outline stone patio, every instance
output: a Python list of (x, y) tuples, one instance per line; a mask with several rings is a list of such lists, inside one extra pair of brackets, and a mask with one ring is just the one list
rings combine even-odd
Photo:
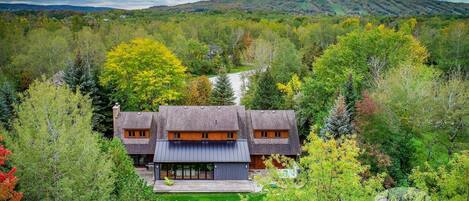
[(259, 192), (260, 188), (256, 186), (254, 182), (247, 180), (175, 180), (174, 186), (168, 186), (164, 184), (164, 181), (159, 180), (154, 183), (154, 191), (163, 193), (178, 193), (199, 192), (203, 193), (226, 192), (234, 192), (238, 193), (247, 192)]

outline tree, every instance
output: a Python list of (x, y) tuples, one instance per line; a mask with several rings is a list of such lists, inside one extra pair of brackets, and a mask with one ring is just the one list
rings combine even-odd
[(343, 93), (344, 99), (345, 97), (345, 102), (347, 110), (350, 116), (350, 123), (352, 123), (354, 119), (355, 115), (355, 106), (357, 98), (356, 91), (353, 84), (353, 79), (352, 74), (350, 74), (348, 79), (344, 86)]
[(353, 84), (358, 93), (367, 88), (372, 86), (373, 80), (389, 70), (390, 69), (405, 65), (420, 65), (427, 59), (427, 53), (424, 47), (411, 35), (389, 29), (381, 25), (375, 28), (370, 25), (368, 25), (366, 30), (357, 30), (339, 38), (337, 44), (329, 46), (325, 51), (323, 55), (317, 59), (313, 65), (313, 72), (312, 77), (305, 79), (302, 90), (303, 98), (300, 114), (303, 121), (312, 122), (321, 124), (324, 118), (327, 114), (327, 110), (332, 104), (334, 95), (347, 81), (351, 74), (353, 78)]
[(347, 138), (341, 143), (333, 139), (329, 140), (325, 140), (318, 137), (314, 132), (309, 135), (309, 142), (305, 144), (304, 149), (306, 154), (300, 158), (299, 166), (300, 170), (296, 179), (285, 177), (285, 173), (283, 173), (274, 167), (273, 162), (275, 160), (287, 166), (287, 168), (293, 168), (298, 167), (293, 161), (283, 157), (273, 156), (266, 161), (267, 169), (267, 175), (255, 178), (263, 185), (266, 195), (265, 200), (277, 200), (281, 201), (298, 200), (309, 200), (313, 201), (328, 200), (372, 200), (377, 193), (382, 189), (382, 175), (363, 178), (367, 171), (367, 167), (361, 164), (358, 159), (360, 151), (356, 142), (352, 139)]
[(111, 200), (127, 201), (129, 200), (138, 201), (155, 200), (156, 196), (155, 196), (152, 188), (148, 186), (142, 178), (137, 174), (133, 165), (133, 162), (127, 153), (125, 147), (122, 143), (118, 138), (114, 138), (110, 140), (104, 139), (101, 142), (101, 148), (103, 153), (107, 156), (109, 156), (113, 164), (112, 171), (115, 176), (114, 187), (111, 196)]
[(337, 99), (334, 106), (331, 110), (327, 119), (326, 120), (324, 128), (321, 132), (321, 136), (326, 137), (331, 137), (335, 139), (339, 138), (343, 136), (351, 135), (353, 132), (353, 127), (351, 123), (350, 116), (349, 112), (348, 112), (344, 97), (340, 95)]
[[(20, 201), (24, 195), (20, 192), (16, 192), (15, 190), (18, 180), (16, 176), (14, 176), (16, 169), (15, 167), (5, 171), (6, 167), (6, 163), (8, 159), (8, 157), (11, 153), (11, 151), (7, 149), (2, 145), (0, 145), (0, 163), (1, 167), (0, 174), (0, 200), (7, 201)], [(0, 136), (1, 140), (3, 141), (3, 137)]]
[(304, 74), (306, 70), (302, 64), (300, 54), (293, 44), (287, 39), (282, 38), (275, 42), (275, 46), (274, 53), (271, 70), (272, 75), (276, 82), (285, 83), (289, 81), (294, 74), (300, 75), (300, 76)]
[(77, 34), (76, 45), (76, 51), (80, 54), (76, 54), (82, 62), (85, 67), (91, 70), (95, 70), (99, 67), (101, 67), (105, 60), (105, 56), (106, 50), (102, 40), (99, 35), (95, 33), (88, 27), (84, 27), (84, 28), (80, 30)]
[(50, 76), (61, 70), (65, 69), (72, 59), (70, 52), (70, 47), (67, 36), (70, 32), (67, 30), (61, 30), (54, 32), (50, 32), (44, 29), (37, 29), (28, 33), (27, 42), (23, 50), (19, 54), (14, 56), (12, 63), (20, 72), (25, 71), (30, 73), (32, 78), (38, 78), (42, 75)]
[(128, 43), (124, 43), (119, 45), (109, 52), (100, 81), (104, 86), (108, 86), (114, 89), (113, 98), (121, 103), (124, 109), (131, 110), (157, 110), (159, 105), (169, 104), (181, 98), (181, 93), (184, 87), (185, 72), (186, 68), (181, 63), (163, 44), (149, 39), (140, 39), (135, 39)]
[(417, 168), (412, 171), (412, 175), (410, 177), (415, 187), (428, 193), (432, 198), (432, 200), (464, 201), (469, 197), (469, 152), (466, 151), (459, 154), (454, 154), (454, 155), (447, 165), (444, 165), (436, 169), (427, 164), (422, 168)]
[(201, 76), (191, 80), (188, 86), (185, 103), (187, 105), (209, 105), (210, 101), (210, 97), (212, 89), (212, 85), (210, 81), (207, 76)]
[(83, 95), (87, 95), (91, 98), (93, 107), (93, 116), (92, 121), (93, 129), (98, 132), (104, 134), (105, 136), (112, 137), (112, 104), (108, 97), (110, 95), (109, 90), (105, 87), (100, 86), (98, 83), (97, 69), (92, 67), (92, 64), (83, 60), (83, 57), (79, 51), (76, 56), (75, 62), (69, 67), (66, 70), (63, 78), (65, 82), (70, 88), (73, 91), (79, 90)]
[(273, 109), (279, 109), (282, 104), (282, 100), (280, 91), (276, 88), (276, 83), (270, 71), (269, 70), (264, 72), (259, 72), (259, 76), (255, 78), (253, 83), (254, 87), (252, 92), (253, 94), (252, 103), (250, 104), (252, 109), (262, 109), (266, 110)]
[(227, 75), (227, 74), (222, 72), (222, 73), (218, 75), (216, 82), (215, 82), (213, 90), (211, 92), (210, 101), (212, 105), (234, 105), (235, 95), (233, 90), (231, 86), (231, 83)]
[(18, 100), (17, 99), (16, 90), (14, 86), (9, 82), (5, 81), (0, 86), (0, 128), (2, 127), (8, 130), (10, 130), (12, 126), (12, 121), (14, 118), (14, 104), (16, 104)]
[(30, 200), (109, 200), (114, 180), (111, 170), (112, 164), (108, 157), (101, 153), (98, 142), (99, 135), (93, 132), (91, 124), (92, 114), (91, 102), (87, 97), (80, 94), (71, 92), (67, 87), (62, 86), (58, 87), (47, 81), (35, 81), (23, 97), (17, 111), (18, 119), (14, 124), (13, 135), (7, 140), (12, 152), (12, 163), (18, 167), (18, 175), (21, 179), (21, 188), (24, 192), (25, 199)]
[(284, 101), (284, 108), (289, 109), (295, 109), (298, 105), (298, 101), (300, 93), (302, 83), (299, 77), (295, 74), (294, 73), (291, 79), (287, 84), (277, 83), (277, 88), (283, 93), (284, 93), (283, 97)]

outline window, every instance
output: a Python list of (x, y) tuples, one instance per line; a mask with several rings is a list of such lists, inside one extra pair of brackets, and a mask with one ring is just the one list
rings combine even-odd
[(261, 131), (261, 137), (263, 138), (267, 138), (268, 136), (267, 131)]
[(228, 140), (229, 139), (233, 139), (234, 137), (234, 133), (232, 132), (228, 132), (227, 135)]
[(281, 138), (281, 132), (279, 131), (275, 131), (275, 138)]
[(149, 136), (149, 130), (125, 130), (125, 134), (124, 137), (129, 138), (148, 138)]
[(181, 137), (180, 133), (178, 132), (176, 132), (173, 134), (174, 136), (173, 135), (174, 139), (180, 139)]
[(202, 135), (202, 139), (208, 139), (208, 132), (203, 132)]

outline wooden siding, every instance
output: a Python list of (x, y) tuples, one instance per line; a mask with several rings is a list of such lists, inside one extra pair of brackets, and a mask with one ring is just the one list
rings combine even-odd
[[(251, 161), (249, 165), (249, 169), (265, 169), (266, 167), (264, 163), (265, 160), (271, 156), (257, 155), (251, 155)], [(280, 168), (284, 168), (284, 166), (280, 163), (279, 163), (275, 160), (273, 160), (273, 163), (275, 167)], [(286, 157), (294, 158), (294, 156), (288, 156)]]
[(289, 136), (289, 135), (288, 131), (282, 130), (274, 131), (276, 130), (255, 130), (254, 133), (254, 137), (257, 138), (264, 138), (266, 137), (262, 137), (262, 132), (267, 132), (267, 138), (274, 139), (278, 137), (275, 137), (275, 132), (280, 132), (280, 138), (288, 138)]
[[(148, 129), (128, 129), (124, 130), (124, 138), (150, 138), (150, 130)], [(135, 136), (130, 136), (130, 132), (131, 132), (133, 131), (135, 132)], [(140, 133), (143, 132), (145, 133), (145, 136), (141, 136)]]
[(168, 132), (168, 140), (172, 140), (191, 141), (201, 141), (206, 140), (211, 141), (221, 141), (232, 140), (236, 140), (238, 136), (236, 132), (233, 132), (233, 138), (229, 139), (227, 138), (228, 136), (228, 132), (224, 131), (225, 132), (207, 132), (208, 134), (208, 138), (204, 139), (202, 136), (204, 132), (178, 132), (180, 133), (180, 137), (179, 139), (175, 139), (175, 133), (178, 133), (176, 132)]

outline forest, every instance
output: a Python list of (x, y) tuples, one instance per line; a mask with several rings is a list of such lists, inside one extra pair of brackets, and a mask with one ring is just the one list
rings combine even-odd
[[(376, 16), (351, 17), (343, 16), (305, 16), (275, 13), (233, 11), (197, 13), (167, 13), (148, 10), (136, 11), (113, 10), (99, 13), (51, 12), (0, 12), (0, 131), (2, 142), (0, 149), (0, 188), (0, 200), (161, 200), (139, 179), (121, 141), (112, 138), (112, 106), (118, 102), (124, 111), (156, 111), (160, 105), (233, 105), (234, 96), (227, 73), (251, 70), (253, 74), (242, 91), (241, 104), (250, 109), (295, 109), (304, 152), (298, 161), (275, 155), (268, 159), (269, 176), (257, 179), (266, 186), (262, 200), (372, 200), (380, 196), (393, 197), (397, 200), (442, 200), (467, 201), (469, 195), (469, 18), (453, 16), (380, 17)], [(273, 160), (291, 167), (298, 167), (302, 170), (297, 179), (285, 179), (274, 170)], [(219, 76), (213, 87), (208, 78)], [(242, 195), (240, 200), (254, 200)]]

